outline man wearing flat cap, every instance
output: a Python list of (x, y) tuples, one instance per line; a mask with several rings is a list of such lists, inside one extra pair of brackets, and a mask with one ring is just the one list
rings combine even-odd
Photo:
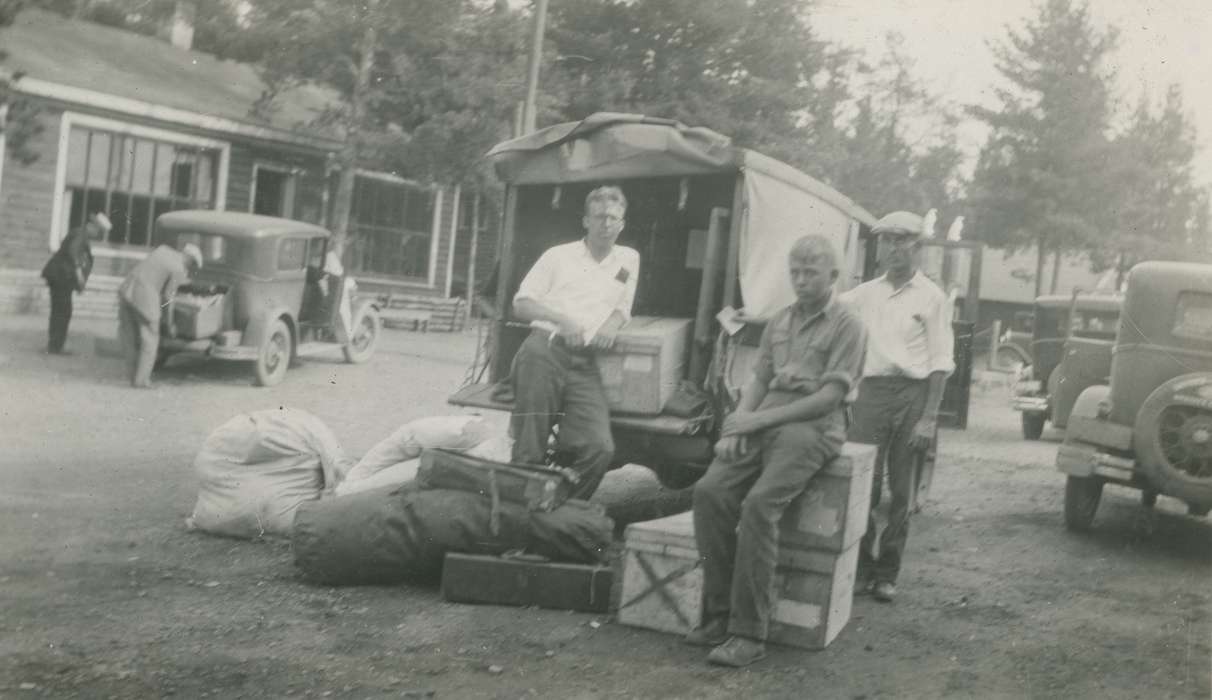
[(90, 242), (92, 238), (103, 238), (113, 227), (105, 213), (97, 212), (82, 226), (73, 228), (60, 243), (58, 248), (44, 267), (41, 273), (47, 284), (50, 298), (50, 308), (47, 350), (48, 354), (63, 355), (70, 354), (64, 347), (73, 310), (72, 294), (83, 292), (93, 264)]
[(137, 388), (148, 388), (152, 386), (150, 379), (159, 344), (162, 309), (167, 309), (168, 333), (173, 334), (173, 300), (180, 286), (187, 283), (203, 265), (203, 257), (199, 248), (191, 243), (177, 250), (167, 245), (158, 246), (130, 272), (119, 289), (119, 334), (127, 361), (131, 385)]
[(880, 218), (872, 229), (878, 238), (883, 275), (856, 287), (841, 297), (863, 321), (868, 334), (864, 372), (857, 399), (852, 408), (853, 420), (847, 440), (877, 445), (878, 451), (872, 498), (872, 512), (880, 501), (885, 473), (891, 498), (888, 522), (881, 533), (872, 515), (860, 549), (858, 592), (869, 593), (882, 602), (892, 602), (907, 540), (914, 484), (915, 459), (919, 451), (927, 449), (935, 438), (938, 412), (946, 378), (954, 369), (950, 305), (942, 289), (918, 270), (918, 258), (923, 238), (929, 235), (921, 216), (900, 210)]

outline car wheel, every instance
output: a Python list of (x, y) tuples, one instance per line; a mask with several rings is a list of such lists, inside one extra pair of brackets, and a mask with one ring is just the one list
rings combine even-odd
[(1022, 430), (1024, 438), (1028, 440), (1039, 440), (1042, 434), (1046, 420), (1046, 414), (1042, 413), (1030, 412), (1025, 411), (1021, 413)]
[(1077, 532), (1085, 532), (1089, 530), (1100, 501), (1104, 483), (1102, 479), (1095, 477), (1083, 477), (1067, 476), (1064, 500), (1064, 520), (1068, 529)]
[(265, 387), (277, 385), (282, 381), (288, 368), (293, 352), (293, 345), (291, 333), (287, 325), (283, 320), (278, 319), (270, 327), (268, 335), (261, 348), (257, 359), (254, 364), (257, 384)]
[(1134, 428), (1133, 443), (1141, 469), (1145, 472), (1151, 485), (1161, 492), (1180, 496), (1189, 502), (1212, 503), (1212, 411), (1201, 403), (1206, 395), (1212, 394), (1212, 375), (1182, 375), (1163, 383), (1146, 398), (1138, 412)]
[(362, 363), (368, 360), (374, 353), (382, 328), (381, 319), (373, 306), (366, 304), (361, 307), (355, 315), (350, 340), (343, 348), (343, 353), (347, 362), (354, 364)]

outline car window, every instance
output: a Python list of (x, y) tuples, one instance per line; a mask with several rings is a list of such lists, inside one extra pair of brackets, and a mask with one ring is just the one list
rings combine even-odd
[(1189, 291), (1180, 293), (1176, 308), (1174, 334), (1199, 339), (1207, 339), (1212, 340), (1212, 294)]
[(1074, 321), (1073, 333), (1079, 337), (1099, 339), (1114, 339), (1116, 334), (1119, 316), (1118, 312), (1094, 311), (1082, 311), (1077, 314)]
[(319, 269), (323, 268), (326, 245), (326, 239), (323, 237), (316, 237), (309, 240), (307, 266)]
[(307, 249), (308, 239), (302, 238), (283, 238), (280, 242), (277, 269), (281, 271), (304, 269), (307, 258)]

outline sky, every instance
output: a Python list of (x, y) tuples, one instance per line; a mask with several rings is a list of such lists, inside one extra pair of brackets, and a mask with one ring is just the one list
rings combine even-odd
[[(816, 0), (812, 14), (813, 27), (822, 38), (865, 50), (875, 59), (882, 53), (887, 33), (894, 30), (904, 36), (904, 50), (915, 60), (917, 74), (930, 91), (958, 104), (994, 104), (991, 88), (1000, 81), (987, 41), (1005, 38), (1007, 25), (1018, 26), (1035, 14), (1036, 2), (1029, 0)], [(1111, 59), (1118, 76), (1119, 98), (1130, 108), (1145, 90), (1156, 101), (1162, 98), (1169, 83), (1180, 83), (1188, 116), (1197, 129), (1200, 145), (1195, 164), (1196, 180), (1212, 187), (1212, 0), (1090, 0), (1091, 15), (1099, 29), (1113, 23), (1120, 28), (1119, 47)], [(966, 124), (960, 131), (961, 144), (972, 160), (979, 150), (985, 133), (977, 124)]]

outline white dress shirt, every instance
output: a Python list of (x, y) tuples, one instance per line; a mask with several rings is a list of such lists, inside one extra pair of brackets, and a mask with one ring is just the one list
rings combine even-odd
[[(629, 320), (637, 284), (640, 258), (637, 250), (616, 244), (602, 261), (595, 260), (583, 239), (572, 242), (554, 246), (545, 251), (526, 275), (514, 297), (514, 304), (523, 299), (536, 301), (574, 319), (583, 330), (583, 343), (588, 343), (613, 313), (618, 310), (625, 321)], [(531, 326), (551, 330), (551, 324), (535, 320)]]
[(917, 270), (907, 283), (898, 289), (893, 287), (885, 275), (861, 284), (840, 296), (841, 300), (860, 316), (867, 328), (867, 350), (863, 374), (867, 377), (882, 376), (901, 376), (922, 380), (937, 370), (949, 375), (954, 370), (953, 347), (954, 341), (951, 323), (951, 306), (941, 288)]

